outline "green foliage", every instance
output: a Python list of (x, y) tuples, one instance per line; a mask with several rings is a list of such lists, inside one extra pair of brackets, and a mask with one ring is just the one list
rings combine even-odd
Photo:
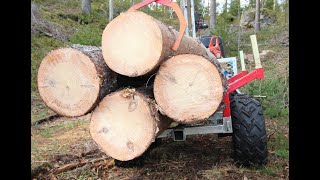
[[(242, 88), (244, 92), (245, 92), (251, 95), (260, 95), (267, 96), (264, 98), (259, 99), (262, 103), (264, 109), (264, 113), (269, 117), (273, 118), (278, 117), (287, 117), (288, 115), (288, 103), (289, 105), (288, 98), (289, 90), (288, 83), (288, 77), (282, 77), (278, 78), (276, 77), (274, 72), (271, 68), (270, 70), (266, 70), (265, 74), (265, 78), (261, 79), (262, 80), (253, 81), (248, 84)], [(275, 78), (271, 78), (271, 77), (275, 77)]]
[(228, 5), (227, 7), (228, 2), (227, 1), (229, 0), (224, 0), (226, 1), (222, 3), (224, 3), (223, 6), (223, 13), (227, 13), (228, 11)]
[[(131, 4), (132, 0), (125, 0), (121, 1), (117, 0), (114, 0), (114, 17), (118, 16), (121, 12), (125, 12), (126, 11), (133, 5), (139, 3), (139, 1), (137, 0), (134, 1), (136, 2), (132, 3)], [(107, 3), (108, 5), (108, 9), (109, 7), (109, 3)]]
[(289, 150), (287, 149), (278, 149), (280, 150), (276, 150), (275, 153), (276, 155), (282, 158), (288, 159), (289, 157)]
[(92, 45), (95, 46), (101, 46), (101, 38), (103, 30), (95, 26), (91, 25), (85, 25), (83, 26), (82, 26), (71, 36), (70, 41), (73, 44)]
[(238, 11), (240, 3), (240, 0), (232, 0), (230, 5), (229, 12), (227, 12), (234, 16), (238, 16)]
[(280, 131), (276, 131), (276, 136), (274, 140), (268, 142), (269, 149), (271, 149), (271, 151), (275, 151), (275, 155), (281, 158), (288, 159), (289, 157), (289, 142), (287, 137)]
[(64, 128), (64, 125), (60, 124), (52, 127), (49, 127), (43, 130), (39, 133), (42, 137), (49, 138), (53, 136), (53, 132), (54, 134), (55, 132), (60, 130)]
[[(225, 51), (226, 57), (231, 57), (236, 56), (238, 55), (237, 36), (238, 36), (236, 31), (236, 33), (230, 33), (228, 32), (230, 28), (231, 24), (227, 21), (225, 21), (226, 18), (221, 15), (217, 17), (217, 23), (213, 32), (211, 32), (211, 34), (221, 36), (224, 42)], [(233, 16), (229, 15), (228, 15), (230, 19)]]
[(277, 173), (275, 169), (270, 167), (266, 167), (261, 170), (260, 171), (264, 174), (270, 176), (276, 176)]
[(264, 8), (271, 10), (273, 10), (274, 2), (274, 0), (264, 0)]
[(255, 2), (256, 4), (255, 0), (249, 0), (249, 8), (255, 8)]

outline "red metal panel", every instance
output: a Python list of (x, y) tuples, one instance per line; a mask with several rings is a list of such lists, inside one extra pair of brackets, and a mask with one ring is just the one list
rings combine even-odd
[(242, 72), (228, 79), (227, 82), (229, 84), (242, 77), (247, 74), (247, 71), (242, 71)]
[(224, 98), (224, 102), (226, 106), (223, 111), (223, 117), (229, 117), (231, 116), (229, 94), (230, 93), (235, 90), (254, 80), (255, 79), (260, 79), (264, 78), (264, 72), (263, 68), (258, 68), (253, 71), (247, 74), (242, 71), (243, 74), (238, 76), (237, 75), (229, 79), (229, 80), (232, 79), (231, 81), (227, 81), (228, 85), (227, 93), (225, 94)]
[(223, 110), (223, 117), (230, 117), (231, 116), (230, 103), (229, 97), (229, 93), (226, 93), (223, 100), (224, 100), (224, 102), (226, 106)]
[(233, 82), (227, 85), (229, 85), (227, 92), (228, 91), (229, 93), (237, 89), (254, 80), (255, 79), (260, 79), (264, 77), (264, 72), (262, 68), (257, 68), (259, 69), (256, 69), (248, 74), (244, 75), (246, 76), (241, 77)]

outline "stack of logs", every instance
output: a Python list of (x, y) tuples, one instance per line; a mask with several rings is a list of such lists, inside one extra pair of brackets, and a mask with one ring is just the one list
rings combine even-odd
[(90, 133), (93, 139), (106, 154), (121, 161), (127, 161), (135, 158), (144, 153), (157, 136), (169, 126), (173, 120), (182, 124), (191, 124), (204, 122), (216, 111), (221, 104), (225, 88), (225, 81), (221, 72), (220, 67), (215, 58), (208, 56), (207, 51), (199, 40), (184, 36), (177, 51), (171, 49), (178, 35), (177, 31), (146, 14), (139, 11), (124, 12), (108, 24), (103, 32), (102, 39), (102, 47), (76, 45), (51, 51), (43, 60), (38, 71), (38, 88), (41, 97), (48, 107), (59, 114), (68, 117), (81, 116), (91, 112)]

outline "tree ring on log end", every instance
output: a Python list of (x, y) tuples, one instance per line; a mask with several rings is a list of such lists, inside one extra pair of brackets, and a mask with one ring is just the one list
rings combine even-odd
[[(149, 103), (143, 94), (133, 91), (132, 98), (124, 97), (123, 95), (128, 90), (123, 88), (123, 90), (112, 93), (103, 98), (103, 99), (95, 109), (92, 114), (90, 126), (90, 134), (93, 139), (102, 149), (106, 154), (118, 160), (127, 161), (139, 156), (146, 151), (154, 139), (156, 134), (156, 123), (155, 118), (151, 111)], [(108, 133), (101, 133), (104, 129), (108, 129)], [(135, 105), (134, 109), (131, 108), (133, 100)]]
[(201, 56), (190, 54), (185, 54), (172, 57), (162, 64), (157, 75), (156, 75), (154, 83), (154, 94), (156, 102), (161, 107), (161, 112), (174, 120), (184, 124), (188, 124), (203, 121), (214, 113), (221, 103), (223, 96), (223, 89), (221, 77), (216, 67), (207, 59)]
[(136, 11), (131, 12), (126, 12), (121, 14), (110, 22), (103, 31), (102, 40), (102, 52), (107, 65), (114, 71), (125, 76), (134, 77), (146, 74), (158, 65), (161, 57), (163, 42), (160, 28), (152, 17), (142, 12)]
[(100, 79), (97, 75), (97, 71), (95, 65), (91, 62), (90, 58), (81, 52), (72, 48), (61, 48), (56, 50), (55, 50), (48, 53), (41, 63), (38, 72), (38, 89), (41, 97), (47, 106), (57, 113), (69, 117), (80, 116), (88, 112), (92, 108), (98, 97), (100, 89)]

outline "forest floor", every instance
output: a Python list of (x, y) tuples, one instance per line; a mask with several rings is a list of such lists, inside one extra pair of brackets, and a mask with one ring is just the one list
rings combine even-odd
[[(32, 179), (129, 179), (240, 179), (289, 179), (288, 174), (289, 168), (287, 155), (281, 153), (281, 141), (287, 141), (288, 135), (288, 129), (287, 125), (280, 123), (275, 123), (276, 120), (266, 119), (266, 123), (268, 136), (269, 154), (269, 163), (263, 167), (254, 167), (250, 168), (240, 167), (236, 165), (232, 158), (233, 152), (232, 137), (223, 137), (219, 138), (215, 135), (205, 135), (191, 136), (184, 142), (175, 142), (171, 139), (163, 139), (161, 144), (157, 147), (153, 149), (147, 157), (143, 167), (125, 168), (119, 168), (114, 165), (114, 159), (104, 154), (97, 146), (90, 136), (89, 130), (90, 114), (76, 118), (57, 117), (32, 126), (32, 149), (31, 153), (32, 165)], [(279, 136), (277, 132), (282, 132), (285, 136)], [(75, 167), (69, 169), (70, 165)], [(274, 151), (274, 147), (278, 148)]]

